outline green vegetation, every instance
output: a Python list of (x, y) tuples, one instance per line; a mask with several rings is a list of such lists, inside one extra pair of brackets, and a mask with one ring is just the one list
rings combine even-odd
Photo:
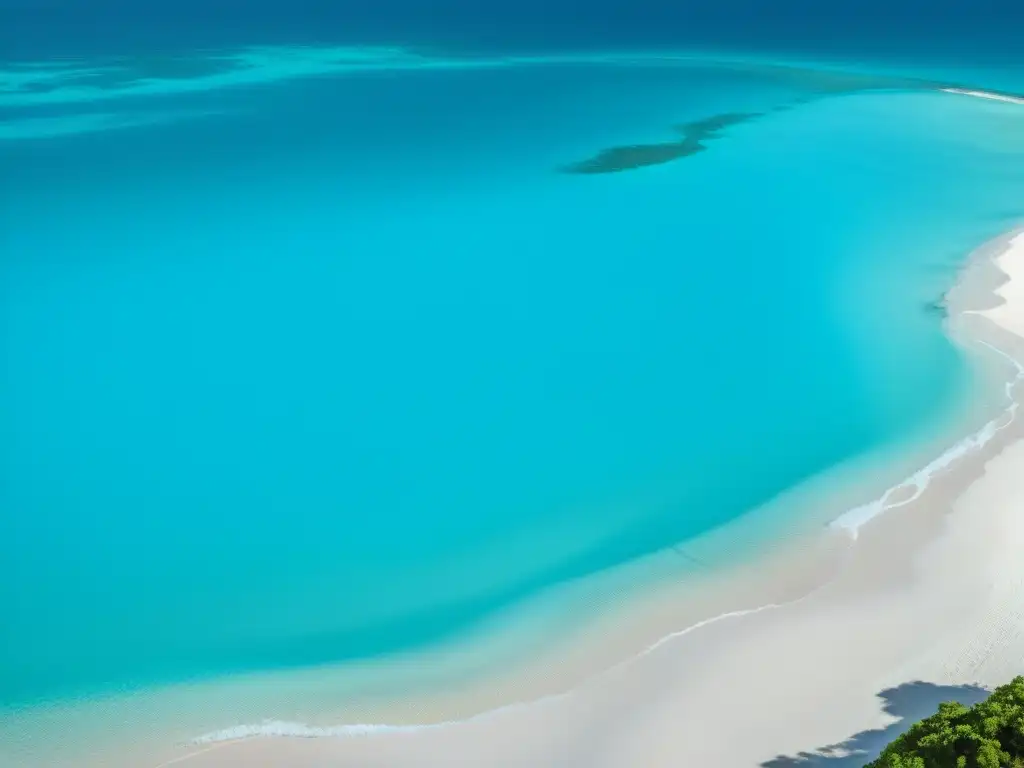
[(1008, 684), (996, 689), (986, 700), (970, 708), (957, 703), (941, 703), (938, 713), (917, 723), (887, 747), (877, 759), (865, 768), (1024, 768), (1024, 676), (1019, 676)]

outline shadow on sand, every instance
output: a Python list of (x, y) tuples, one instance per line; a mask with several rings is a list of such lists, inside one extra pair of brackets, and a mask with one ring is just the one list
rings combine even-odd
[(990, 692), (980, 687), (971, 685), (957, 686), (943, 686), (922, 682), (910, 682), (897, 687), (881, 691), (878, 695), (883, 701), (883, 710), (888, 714), (901, 719), (887, 727), (859, 732), (840, 743), (821, 747), (809, 752), (801, 752), (793, 756), (779, 756), (761, 764), (761, 768), (860, 768), (878, 756), (882, 749), (916, 722), (935, 713), (940, 703), (948, 701), (957, 701), (969, 707), (987, 698)]

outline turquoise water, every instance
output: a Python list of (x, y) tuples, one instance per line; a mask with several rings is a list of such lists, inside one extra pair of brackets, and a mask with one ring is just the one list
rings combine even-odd
[[(834, 464), (925, 430), (964, 402), (973, 378), (932, 309), (972, 246), (1012, 225), (1024, 198), (1024, 107), (910, 89), (823, 93), (812, 78), (652, 61), (406, 65), (363, 72), (328, 67), (317, 77), (284, 76), (295, 52), (269, 51), (264, 74), (237, 85), (195, 73), (83, 92), (74, 84), (1, 93), (0, 164), (18, 186), (4, 189), (0, 404), (0, 593), (6, 637), (0, 656), (0, 699), (5, 705), (229, 673), (379, 656), (449, 638), (552, 585), (598, 572), (708, 531)], [(607, 175), (572, 175), (559, 170), (609, 147), (675, 140), (673, 126), (729, 112), (756, 113), (681, 160)]]

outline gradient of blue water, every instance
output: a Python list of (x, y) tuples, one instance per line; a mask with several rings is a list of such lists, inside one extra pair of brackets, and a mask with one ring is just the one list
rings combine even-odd
[(18, 143), (0, 150), (20, 189), (4, 201), (3, 336), (0, 553), (6, 642), (0, 658), (0, 691), (7, 702), (67, 691), (376, 655), (441, 639), (551, 584), (598, 571), (708, 530), (838, 461), (913, 433), (954, 408), (970, 377), (925, 303), (938, 297), (967, 248), (1006, 225), (1023, 190), (1019, 163), (991, 144), (1010, 107), (932, 93), (839, 96), (737, 126), (705, 154), (672, 164), (606, 177), (563, 176), (554, 169), (610, 144), (668, 139), (673, 124), (723, 111), (759, 110), (790, 101), (795, 94), (779, 85), (709, 70), (563, 66), (382, 74), (301, 82), (164, 101), (161, 106), (216, 106), (224, 115), (167, 126)]

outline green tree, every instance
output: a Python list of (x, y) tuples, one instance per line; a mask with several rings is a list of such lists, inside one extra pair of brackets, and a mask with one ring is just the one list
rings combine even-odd
[(1009, 683), (996, 689), (986, 700), (970, 708), (954, 702), (940, 704), (936, 714), (915, 724), (906, 732), (886, 747), (879, 757), (865, 768), (1024, 768), (1024, 676), (1019, 676)]

